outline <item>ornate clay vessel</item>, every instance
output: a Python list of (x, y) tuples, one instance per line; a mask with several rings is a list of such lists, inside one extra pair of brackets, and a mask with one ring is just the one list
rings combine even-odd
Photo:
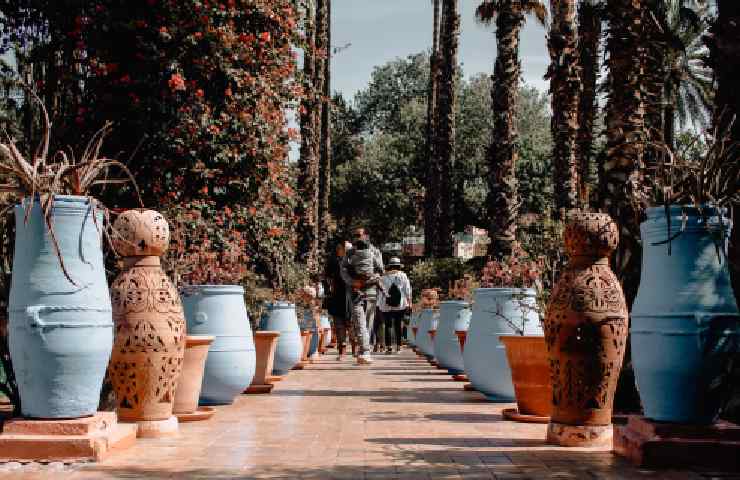
[(548, 442), (564, 445), (598, 445), (611, 442), (611, 419), (614, 395), (624, 356), (628, 329), (628, 312), (622, 289), (609, 264), (609, 257), (617, 247), (619, 239), (617, 226), (607, 214), (575, 213), (570, 216), (565, 232), (565, 246), (570, 260), (554, 289), (548, 307), (544, 325), (552, 383), (552, 412), (548, 435)]
[(113, 283), (111, 289), (115, 330), (113, 351), (109, 367), (109, 376), (116, 394), (119, 419), (138, 422), (167, 420), (172, 417), (175, 392), (183, 362), (185, 342), (185, 321), (179, 295), (160, 266), (160, 257), (169, 245), (169, 227), (164, 217), (157, 212), (149, 210), (130, 210), (120, 215), (114, 224), (115, 232), (114, 247), (124, 258), (123, 270)]

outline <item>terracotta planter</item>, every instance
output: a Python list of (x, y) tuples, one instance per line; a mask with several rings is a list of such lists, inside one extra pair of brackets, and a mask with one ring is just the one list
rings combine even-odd
[[(519, 415), (543, 417), (549, 417), (551, 408), (552, 387), (551, 389), (549, 362), (545, 340), (543, 336), (533, 336), (503, 335), (498, 338), (505, 345), (507, 358), (511, 370), (518, 410)], [(545, 422), (549, 419), (545, 418)]]
[(466, 341), (467, 333), (467, 331), (461, 331), (457, 330), (459, 331), (455, 331), (455, 333), (458, 339), (460, 346), (461, 350), (464, 354), (464, 349)]
[(308, 330), (301, 330), (302, 349), (301, 360), (291, 369), (296, 370), (300, 370), (305, 368), (305, 366), (309, 361), (309, 354), (313, 333)]
[(276, 331), (258, 331), (254, 333), (256, 353), (256, 367), (254, 379), (251, 384), (244, 393), (269, 393), (274, 386), (271, 382), (273, 381), (272, 374), (276, 349), (280, 332)]
[(184, 357), (185, 339), (185, 320), (179, 295), (160, 266), (160, 255), (166, 250), (169, 243), (169, 230), (167, 222), (161, 214), (150, 210), (129, 210), (120, 215), (113, 226), (119, 234), (114, 240), (116, 251), (125, 256), (123, 270), (111, 286), (115, 330), (114, 345), (109, 368), (109, 376), (116, 394), (118, 419), (141, 422), (169, 420), (172, 416), (175, 393)]
[(186, 340), (184, 358), (182, 370), (177, 386), (173, 409), (174, 414), (190, 414), (194, 412), (198, 409), (198, 400), (200, 395), (205, 364), (209, 348), (215, 337), (211, 336), (187, 336)]
[[(624, 356), (628, 329), (628, 312), (621, 286), (609, 265), (609, 257), (618, 245), (618, 228), (607, 214), (576, 213), (572, 215), (565, 231), (565, 246), (570, 259), (552, 293), (544, 323), (545, 334), (550, 362), (553, 393), (552, 416), (548, 438), (553, 443), (573, 445), (592, 445), (611, 440), (611, 420), (614, 395)], [(574, 432), (571, 426), (604, 428), (582, 428), (583, 432)], [(593, 439), (574, 443), (573, 438)]]

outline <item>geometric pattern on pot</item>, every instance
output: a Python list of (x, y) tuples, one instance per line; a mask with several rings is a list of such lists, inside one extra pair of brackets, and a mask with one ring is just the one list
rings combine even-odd
[(552, 385), (553, 421), (557, 423), (605, 425), (610, 423), (614, 394), (625, 351), (628, 328), (628, 312), (621, 286), (609, 265), (609, 256), (618, 244), (618, 229), (607, 214), (572, 214), (565, 231), (565, 244), (570, 260), (553, 290), (544, 324), (545, 335), (549, 354)]
[(171, 417), (176, 388), (183, 362), (185, 342), (185, 322), (179, 294), (161, 268), (158, 256), (165, 250), (169, 232), (163, 217), (157, 212), (132, 210), (125, 212), (116, 220), (115, 227), (125, 225), (126, 236), (115, 239), (118, 250), (137, 255), (126, 258), (123, 270), (110, 287), (115, 327), (114, 344), (108, 375), (116, 394), (118, 416), (125, 420), (163, 420)]

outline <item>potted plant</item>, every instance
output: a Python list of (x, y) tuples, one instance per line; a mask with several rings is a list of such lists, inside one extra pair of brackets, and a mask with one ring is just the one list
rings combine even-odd
[(451, 282), (448, 292), (448, 299), (439, 303), (439, 319), (437, 331), (434, 341), (434, 349), (437, 361), (441, 367), (446, 368), (451, 375), (460, 375), (464, 373), (464, 366), (461, 348), (457, 332), (466, 332), (470, 322), (471, 311), (469, 300), (474, 281), (471, 275), (466, 275), (465, 278)]
[(647, 218), (641, 225), (643, 250), (640, 286), (632, 308), (631, 345), (636, 381), (646, 417), (655, 421), (701, 424), (711, 423), (717, 418), (722, 400), (723, 375), (730, 357), (740, 351), (740, 316), (730, 280), (727, 251), (732, 221), (727, 216), (728, 207), (740, 201), (740, 165), (738, 147), (719, 131), (711, 135), (700, 135), (676, 154), (665, 147), (655, 175), (655, 207), (647, 209)]
[(131, 177), (124, 165), (100, 155), (102, 144), (110, 129), (108, 124), (94, 135), (79, 159), (68, 152), (50, 153), (50, 123), (45, 109), (34, 93), (43, 113), (44, 127), (42, 142), (28, 159), (9, 137), (0, 144), (0, 171), (8, 183), (1, 186), (4, 191), (13, 193), (20, 200), (15, 206), (15, 245), (8, 310), (9, 316), (8, 332), (10, 356), (19, 396), (13, 399), (17, 410), (27, 418), (74, 418), (93, 414), (97, 411), (100, 393), (113, 342), (112, 306), (103, 261), (103, 239), (108, 230), (108, 210), (88, 193), (95, 186), (128, 181), (109, 178), (109, 170), (115, 166)]
[(489, 261), (483, 269), (481, 277), (481, 288), (475, 289), (473, 293), (474, 303), (463, 356), (465, 371), (473, 387), (491, 400), (509, 402), (515, 399), (514, 387), (504, 345), (499, 338), (503, 335), (533, 336), (541, 338), (542, 332), (537, 304), (537, 291), (534, 284), (540, 280), (540, 269), (538, 261), (532, 260), (518, 243), (508, 258)]
[(220, 405), (233, 403), (235, 397), (250, 385), (255, 373), (256, 355), (252, 331), (245, 304), (243, 283), (249, 275), (247, 265), (249, 260), (244, 252), (245, 238), (228, 207), (218, 208), (214, 203), (206, 201), (195, 201), (188, 204), (169, 208), (168, 215), (173, 224), (174, 237), (170, 263), (174, 279), (179, 285), (189, 335), (208, 336), (216, 337), (210, 346), (205, 366), (200, 397), (200, 405)]

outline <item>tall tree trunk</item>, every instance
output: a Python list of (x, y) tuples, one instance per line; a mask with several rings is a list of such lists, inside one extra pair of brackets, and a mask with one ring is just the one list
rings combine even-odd
[(440, 25), (440, 0), (433, 0), (433, 30), (432, 49), (430, 59), (430, 72), (427, 99), (427, 120), (426, 124), (427, 146), (427, 160), (428, 164), (424, 203), (424, 215), (425, 255), (430, 256), (434, 255), (434, 247), (437, 243), (438, 228), (441, 205), (440, 200), (440, 177), (439, 166), (436, 160), (434, 145), (436, 130), (436, 116), (437, 95), (439, 79), (439, 47)]
[(551, 29), (548, 38), (548, 45), (551, 62), (546, 78), (550, 79), (553, 113), (551, 123), (551, 129), (554, 142), (553, 151), (555, 199), (555, 218), (562, 218), (564, 213), (578, 206), (579, 194), (578, 164), (576, 155), (577, 147), (579, 99), (581, 86), (577, 35), (575, 19), (576, 15), (576, 0), (549, 0), (553, 17)]
[(663, 116), (666, 99), (665, 85), (666, 73), (666, 53), (669, 49), (662, 23), (666, 15), (665, 6), (665, 0), (643, 0), (643, 24), (644, 44), (643, 57), (643, 69), (644, 81), (643, 98), (645, 129), (648, 141), (644, 154), (644, 162), (647, 169), (651, 171), (657, 166), (659, 151), (650, 145), (659, 145), (664, 143), (672, 146), (664, 135), (667, 129)]
[(438, 125), (434, 143), (435, 157), (435, 162), (438, 166), (439, 176), (439, 198), (440, 204), (436, 238), (437, 242), (434, 246), (434, 255), (439, 258), (450, 257), (452, 253), (452, 221), (451, 216), (452, 194), (452, 166), (455, 155), (455, 121), (457, 98), (457, 77), (458, 47), (460, 20), (457, 5), (458, 0), (443, 0), (443, 19), (444, 25), (440, 39), (441, 52), (440, 73), (440, 82), (438, 88), (436, 113)]
[(487, 203), (492, 241), (489, 247), (489, 254), (499, 258), (510, 254), (515, 241), (519, 206), (517, 187), (516, 169), (519, 153), (516, 115), (519, 93), (519, 81), (521, 73), (521, 66), (518, 54), (520, 33), (524, 20), (518, 1), (502, 0), (500, 9), (496, 18), (496, 33), (497, 51), (492, 86), (493, 127), (492, 142), (487, 152), (489, 193)]
[[(740, 89), (737, 84), (737, 80), (740, 76), (740, 3), (736, 0), (717, 0), (718, 19), (712, 29), (712, 35), (710, 45), (717, 84), (715, 99), (715, 124), (721, 133), (729, 131), (732, 142), (740, 143)], [(736, 298), (740, 305), (740, 205), (735, 205), (733, 209), (733, 216), (734, 224), (731, 236), (730, 262), (733, 276), (733, 285)]]
[(317, 266), (316, 256), (318, 244), (317, 234), (318, 230), (317, 213), (318, 199), (318, 161), (317, 122), (318, 114), (317, 110), (316, 61), (316, 10), (313, 0), (309, 0), (306, 5), (305, 20), (305, 41), (302, 78), (303, 76), (304, 96), (300, 107), (301, 139), (301, 144), (299, 166), (300, 170), (298, 184), (301, 190), (301, 203), (298, 208), (298, 214), (300, 218), (297, 255), (299, 261), (306, 262), (308, 270), (315, 273)]
[(622, 283), (630, 309), (639, 284), (641, 249), (639, 224), (644, 213), (643, 180), (643, 157), (646, 137), (645, 130), (641, 62), (635, 60), (643, 57), (642, 7), (640, 0), (608, 0), (609, 32), (607, 43), (609, 74), (609, 96), (606, 108), (607, 158), (604, 166), (601, 190), (602, 194), (602, 208), (610, 214), (620, 227), (620, 243), (616, 257), (615, 270)]
[(320, 157), (319, 228), (319, 252), (322, 259), (327, 253), (330, 217), (329, 203), (331, 186), (332, 153), (331, 146), (331, 53), (331, 0), (320, 0), (324, 8), (320, 9), (321, 25), (318, 48), (322, 50), (324, 55), (322, 59), (323, 81), (323, 88), (321, 102), (321, 153)]
[(582, 90), (579, 101), (577, 149), (579, 188), (579, 193), (582, 205), (588, 208), (590, 196), (588, 185), (593, 158), (594, 122), (598, 111), (597, 94), (598, 77), (600, 69), (599, 58), (602, 28), (601, 9), (593, 3), (587, 2), (581, 2), (578, 13), (579, 19), (579, 62), (581, 69)]

